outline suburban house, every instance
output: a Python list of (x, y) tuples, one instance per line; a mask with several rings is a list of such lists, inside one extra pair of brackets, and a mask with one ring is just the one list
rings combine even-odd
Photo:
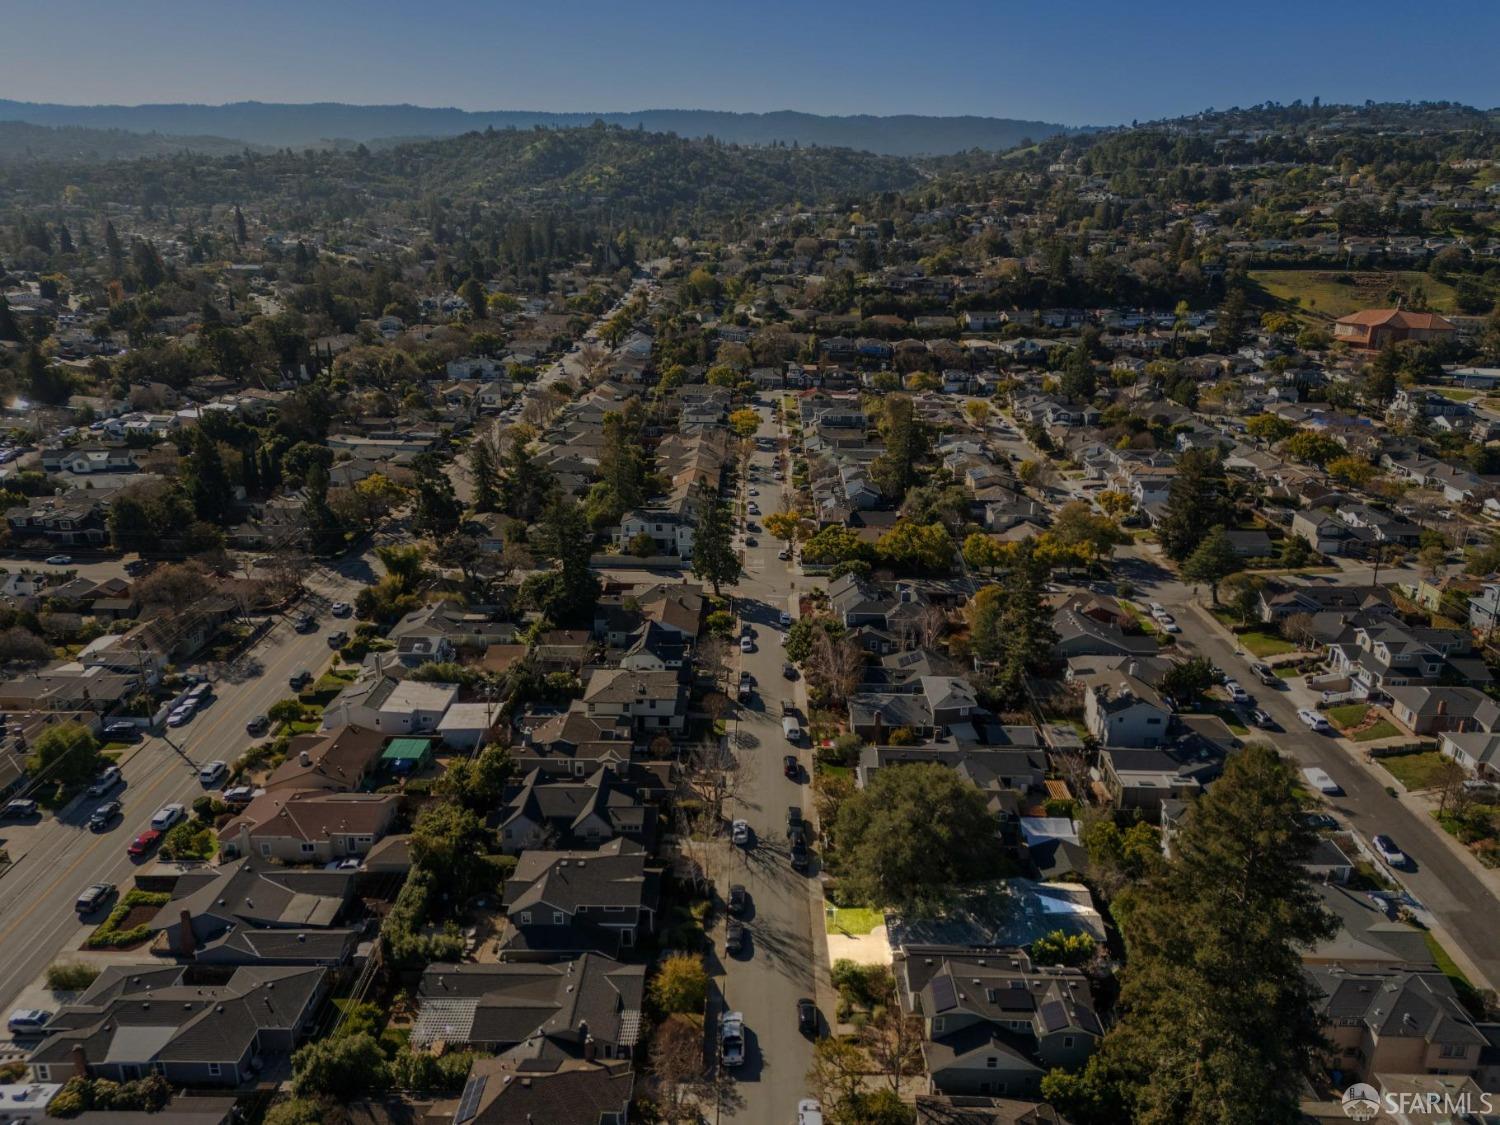
[(660, 874), (647, 866), (647, 852), (637, 844), (618, 838), (592, 851), (527, 850), (521, 853), (516, 869), (505, 885), (504, 902), (507, 917), (501, 943), (502, 960), (532, 960), (592, 951), (617, 956), (653, 931), (660, 892)]
[(325, 992), (327, 970), (320, 967), (241, 966), (223, 983), (200, 979), (194, 966), (109, 965), (78, 999), (62, 1007), (47, 1025), (45, 1039), (27, 1059), (35, 1081), (62, 1080), (79, 1073), (124, 1083), (156, 1072), (175, 1085), (236, 1087), (246, 1084), (275, 1059), (285, 1059), (311, 1029)]
[(594, 671), (589, 678), (582, 700), (585, 714), (591, 718), (608, 719), (618, 717), (628, 719), (637, 733), (646, 736), (683, 730), (687, 712), (687, 689), (675, 671), (642, 672), (621, 668), (602, 668)]
[(1057, 967), (1034, 968), (1023, 950), (974, 951), (940, 947), (907, 947), (895, 966), (902, 1008), (923, 1019), (923, 1051), (931, 1092), (970, 1095), (1036, 1095), (1043, 1075), (1054, 1067), (1077, 1068), (1089, 1057), (1103, 1032), (1085, 974), (1076, 969)]
[(1102, 746), (1121, 747), (1155, 747), (1165, 742), (1173, 713), (1171, 706), (1158, 690), (1143, 679), (1140, 664), (1127, 658), (1117, 658), (1112, 660), (1070, 662), (1068, 679), (1083, 687), (1084, 721), (1089, 732)]
[(1148, 636), (1127, 634), (1117, 625), (1106, 623), (1070, 605), (1058, 609), (1053, 613), (1052, 624), (1059, 638), (1053, 649), (1059, 657), (1068, 658), (1083, 656), (1146, 657), (1155, 656), (1159, 650), (1156, 642)]
[(634, 1070), (628, 1061), (596, 1061), (569, 1058), (555, 1063), (534, 1059), (515, 1050), (498, 1056), (476, 1058), (461, 1097), (435, 1103), (424, 1119), (431, 1125), (512, 1125), (519, 1122), (534, 1122), (549, 1125), (626, 1125), (634, 1089)]
[(457, 685), (398, 679), (366, 667), (354, 681), (341, 690), (326, 708), (322, 722), (323, 731), (351, 725), (363, 727), (388, 735), (396, 735), (435, 731), (448, 709), (457, 699), (460, 690)]
[(502, 806), (492, 818), (498, 828), (501, 850), (508, 855), (539, 846), (570, 848), (591, 847), (621, 836), (650, 850), (654, 847), (657, 824), (657, 808), (644, 800), (635, 786), (621, 780), (608, 764), (584, 779), (547, 776), (540, 768), (532, 768), (502, 802)]
[(304, 790), (355, 791), (375, 773), (387, 738), (384, 734), (358, 726), (343, 726), (324, 732), (296, 735), (289, 741), (286, 759), (273, 770), (262, 786), (267, 792)]
[(1322, 1020), (1329, 1045), (1327, 1064), (1352, 1079), (1365, 1079), (1376, 1074), (1471, 1074), (1479, 1068), (1481, 1052), (1489, 1046), (1486, 1038), (1474, 1024), (1446, 976), (1437, 971), (1375, 970), (1362, 971), (1337, 966), (1313, 966), (1307, 971), (1320, 996), (1314, 1008)]
[(1138, 809), (1153, 819), (1159, 816), (1164, 802), (1171, 799), (1184, 800), (1200, 795), (1207, 784), (1220, 775), (1224, 759), (1205, 746), (1203, 755), (1193, 748), (1185, 746), (1151, 748), (1107, 747), (1101, 751), (1099, 765), (1100, 779), (1119, 809)]
[(1473, 688), (1424, 685), (1390, 686), (1385, 689), (1392, 701), (1389, 710), (1396, 719), (1415, 734), (1432, 735), (1448, 732), (1488, 732), (1500, 728), (1500, 704), (1484, 693)]
[(252, 856), (290, 863), (326, 863), (335, 859), (363, 856), (391, 827), (401, 803), (399, 795), (306, 790), (268, 792), (254, 800), (219, 830), (220, 851), (225, 857)]
[(1480, 730), (1458, 732), (1454, 731), (1443, 732), (1439, 742), (1440, 751), (1461, 765), (1479, 780), (1500, 781), (1500, 733), (1494, 734)]
[(422, 1047), (439, 1040), (451, 1047), (464, 1046), (497, 1053), (528, 1043), (528, 1055), (550, 1059), (594, 1057), (604, 1059), (630, 1058), (641, 1031), (646, 965), (622, 963), (597, 953), (585, 953), (571, 959), (553, 962), (433, 963), (423, 973), (417, 990), (419, 1009), (411, 1040)]

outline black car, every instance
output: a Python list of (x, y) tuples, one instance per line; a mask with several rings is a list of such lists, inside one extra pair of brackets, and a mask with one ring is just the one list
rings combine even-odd
[(797, 756), (789, 754), (784, 756), (783, 761), (783, 770), (784, 774), (788, 779), (797, 780), (800, 776), (800, 767)]
[(806, 1036), (816, 1036), (818, 1031), (818, 1013), (816, 1005), (811, 998), (799, 998), (796, 1005), (798, 1028), (801, 1033)]
[(112, 822), (122, 814), (122, 803), (116, 800), (112, 800), (98, 806), (90, 816), (88, 823), (91, 830), (100, 831), (107, 829)]
[(790, 835), (790, 845), (791, 865), (794, 870), (800, 872), (808, 870), (810, 862), (810, 856), (804, 832), (800, 827)]
[(729, 921), (726, 931), (726, 953), (737, 954), (744, 950), (746, 943), (746, 929), (742, 922), (735, 921)]
[(246, 725), (247, 734), (258, 737), (263, 734), (269, 729), (270, 723), (269, 718), (264, 715), (257, 715), (248, 721)]
[(787, 826), (788, 839), (792, 839), (806, 833), (801, 809), (797, 806), (790, 806), (788, 809)]
[(788, 680), (796, 680), (798, 675), (797, 669), (792, 663), (786, 662), (783, 666), (782, 675)]
[(740, 884), (735, 884), (730, 887), (727, 903), (727, 911), (734, 916), (742, 915), (748, 906), (748, 897), (745, 887)]
[(341, 648), (348, 643), (349, 639), (347, 632), (340, 631), (329, 635), (326, 639), (328, 646), (332, 649), (337, 649)]

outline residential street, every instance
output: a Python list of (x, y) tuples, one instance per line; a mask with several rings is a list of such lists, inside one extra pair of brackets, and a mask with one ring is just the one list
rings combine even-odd
[(1391, 796), (1384, 789), (1389, 782), (1378, 767), (1371, 769), (1358, 759), (1361, 752), (1335, 737), (1313, 733), (1298, 720), (1296, 710), (1312, 703), (1311, 694), (1299, 702), (1287, 686), (1275, 689), (1258, 685), (1248, 671), (1249, 655), (1240, 655), (1189, 588), (1138, 549), (1126, 549), (1113, 566), (1116, 577), (1129, 580), (1142, 597), (1165, 604), (1183, 628), (1182, 640), (1242, 682), (1280, 728), (1269, 732), (1252, 732), (1246, 739), (1261, 738), (1292, 754), (1300, 766), (1321, 766), (1344, 789), (1344, 795), (1330, 799), (1331, 809), (1367, 841), (1378, 832), (1392, 836), (1414, 865), (1396, 876), (1435, 917), (1446, 945), (1482, 975), (1490, 987), (1500, 982), (1500, 948), (1494, 940), (1495, 894), (1475, 873), (1446, 847), (1438, 835), (1442, 830), (1419, 812)]
[[(31, 824), (5, 824), (0, 836), (15, 863), (0, 880), (0, 943), (9, 953), (0, 970), (0, 1011), (9, 1011), (62, 950), (75, 946), (82, 930), (101, 922), (107, 908), (81, 923), (73, 904), (84, 887), (103, 880), (128, 889), (130, 876), (154, 860), (135, 861), (125, 854), (128, 843), (147, 826), (152, 812), (171, 801), (187, 804), (206, 791), (197, 778), (197, 767), (213, 759), (233, 760), (251, 740), (244, 730), (247, 721), (290, 693), (288, 678), (303, 667), (316, 674), (330, 656), (325, 636), (346, 624), (325, 612), (329, 600), (352, 599), (354, 587), (321, 571), (308, 580), (313, 595), (305, 604), (318, 610), (319, 630), (299, 635), (281, 618), (241, 662), (241, 672), (214, 677), (215, 700), (184, 727), (166, 731), (168, 737), (148, 737), (127, 750), (121, 762), (126, 784), (106, 798), (79, 797), (56, 817), (48, 815)], [(108, 799), (120, 799), (124, 814), (105, 832), (91, 832), (86, 823), (93, 809)], [(48, 1007), (46, 993), (27, 995), (26, 1002)]]
[[(732, 742), (742, 760), (751, 762), (743, 788), (726, 815), (747, 819), (753, 831), (751, 848), (733, 848), (721, 879), (720, 893), (727, 896), (729, 884), (743, 883), (751, 903), (745, 915), (750, 940), (740, 955), (725, 955), (724, 1001), (744, 1014), (747, 1033), (747, 1061), (733, 1075), (742, 1103), (724, 1111), (725, 1119), (762, 1123), (795, 1121), (797, 1101), (806, 1095), (805, 1076), (811, 1060), (810, 1042), (797, 1032), (796, 1000), (814, 995), (816, 908), (821, 898), (815, 882), (818, 868), (816, 839), (810, 871), (804, 875), (791, 870), (787, 837), (788, 807), (795, 806), (812, 816), (811, 757), (805, 733), (800, 747), (789, 747), (781, 726), (782, 702), (802, 696), (798, 683), (783, 678), (780, 612), (793, 610), (797, 587), (808, 588), (810, 580), (793, 578), (792, 563), (776, 559), (781, 542), (761, 532), (752, 532), (759, 544), (745, 549), (746, 573), (734, 592), (740, 614), (754, 629), (755, 651), (740, 655), (737, 668), (748, 669), (755, 678), (755, 698), (730, 725)], [(752, 456), (757, 476), (748, 483), (761, 493), (755, 499), (763, 515), (780, 510), (782, 489), (772, 478), (772, 453), (759, 451)], [(796, 752), (802, 767), (796, 782), (783, 775), (782, 760), (787, 752)], [(758, 436), (776, 438), (780, 432), (769, 408), (760, 407), (763, 422)], [(806, 707), (798, 704), (799, 722), (806, 728)], [(760, 516), (749, 520), (759, 528)]]

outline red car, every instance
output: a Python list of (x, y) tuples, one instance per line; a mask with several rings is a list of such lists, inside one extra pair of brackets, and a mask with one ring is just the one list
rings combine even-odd
[(137, 857), (145, 855), (155, 847), (163, 837), (164, 833), (154, 829), (148, 829), (135, 838), (128, 847), (128, 854)]

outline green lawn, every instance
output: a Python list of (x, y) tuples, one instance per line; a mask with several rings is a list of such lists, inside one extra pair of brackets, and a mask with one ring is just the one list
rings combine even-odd
[(1409, 790), (1419, 790), (1433, 787), (1438, 784), (1443, 765), (1448, 760), (1438, 750), (1417, 753), (1388, 756), (1377, 759), (1380, 765), (1398, 780)]
[(1356, 725), (1365, 718), (1369, 710), (1369, 704), (1356, 703), (1338, 706), (1327, 709), (1325, 715), (1332, 724), (1341, 728), (1348, 728)]
[[(1277, 300), (1295, 302), (1305, 312), (1336, 318), (1366, 308), (1383, 308), (1391, 305), (1387, 295), (1392, 286), (1409, 290), (1417, 284), (1421, 285), (1433, 310), (1440, 312), (1452, 312), (1455, 308), (1455, 292), (1453, 287), (1420, 271), (1266, 270), (1255, 270), (1249, 272), (1249, 279)], [(1339, 278), (1352, 278), (1352, 284), (1341, 282)]]
[(1293, 665), (1285, 665), (1272, 669), (1277, 677), (1286, 680), (1295, 679), (1301, 674), (1298, 668)]
[(861, 907), (839, 907), (828, 911), (826, 925), (828, 932), (840, 932), (853, 936), (867, 935), (876, 927), (884, 924), (884, 913), (873, 908)]
[(1438, 388), (1438, 393), (1443, 396), (1459, 402), (1466, 402), (1479, 395), (1481, 391), (1464, 388)]
[(1297, 651), (1297, 646), (1276, 635), (1260, 630), (1251, 630), (1237, 635), (1238, 643), (1254, 656), (1261, 659)]
[(1380, 719), (1376, 723), (1352, 736), (1352, 740), (1356, 742), (1367, 742), (1400, 737), (1403, 732), (1388, 720)]
[(1458, 996), (1471, 1013), (1482, 1015), (1485, 1009), (1483, 1000), (1466, 976), (1442, 945), (1432, 933), (1424, 931), (1424, 940), (1434, 965), (1449, 980)]

